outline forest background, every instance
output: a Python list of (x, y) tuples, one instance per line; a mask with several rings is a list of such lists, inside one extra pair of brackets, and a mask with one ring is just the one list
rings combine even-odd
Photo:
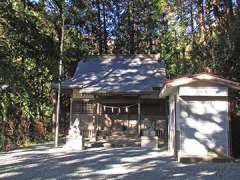
[[(26, 146), (33, 142), (51, 140), (54, 124), (52, 120), (54, 97), (52, 97), (51, 83), (58, 81), (58, 69), (62, 28), (64, 24), (63, 73), (61, 79), (69, 78), (73, 75), (75, 68), (81, 57), (91, 55), (114, 54), (159, 54), (161, 60), (165, 61), (168, 78), (172, 79), (183, 75), (206, 71), (214, 73), (228, 79), (240, 82), (240, 0), (64, 0), (5, 0), (0, 2), (0, 132), (0, 148), (6, 150), (21, 146)], [(235, 92), (231, 96), (232, 104), (234, 112), (233, 116), (237, 117), (239, 106), (239, 94)], [(62, 135), (65, 130), (66, 121), (63, 117), (60, 121)], [(62, 108), (67, 107), (62, 104)]]

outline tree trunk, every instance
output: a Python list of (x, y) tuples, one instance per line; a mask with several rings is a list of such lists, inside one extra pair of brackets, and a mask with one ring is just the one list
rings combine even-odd
[(45, 9), (45, 0), (39, 0), (39, 6), (41, 11), (44, 11)]
[(190, 5), (190, 15), (191, 29), (191, 34), (192, 40), (191, 38), (192, 42), (192, 48), (195, 44), (195, 35), (194, 26), (194, 22), (193, 7), (193, 0), (191, 0)]
[(224, 0), (224, 10), (225, 18), (226, 22), (225, 23), (227, 32), (228, 31), (229, 31), (230, 26), (231, 28), (231, 23), (233, 19), (234, 16), (233, 11), (233, 7), (232, 0)]
[(24, 9), (26, 9), (26, 3), (27, 5), (26, 0), (21, 0), (23, 5)]
[(208, 1), (206, 5), (207, 5), (206, 12), (206, 18), (208, 19), (206, 19), (208, 23), (209, 33), (210, 34), (208, 34), (211, 39), (213, 34), (213, 30), (212, 23), (213, 23), (211, 18), (212, 18), (211, 12), (212, 6), (210, 1)]
[[(208, 27), (209, 31), (208, 35), (208, 39), (211, 39), (209, 40), (213, 39), (213, 24), (212, 17), (211, 13), (212, 5), (210, 1), (208, 1), (206, 5), (207, 5), (206, 12), (206, 19), (208, 23)], [(210, 45), (209, 53), (211, 61), (212, 66), (215, 65), (216, 61), (215, 52), (213, 41), (209, 41), (211, 42)]]
[(240, 0), (237, 0), (237, 8), (238, 16), (240, 16)]
[(231, 19), (232, 19), (234, 15), (233, 10), (233, 4), (232, 0), (227, 0), (228, 14)]
[[(115, 19), (115, 25), (120, 31), (120, 12), (119, 1), (117, 0), (114, 1), (116, 9), (115, 14), (116, 14)], [(120, 38), (118, 34), (116, 34), (116, 36), (115, 47), (114, 47), (116, 54), (120, 54), (118, 53), (121, 52), (121, 46), (118, 44), (120, 44), (119, 41)]]
[(140, 42), (142, 45), (140, 47), (144, 53), (148, 53), (149, 48), (148, 45), (148, 24), (147, 26), (148, 22), (148, 15), (147, 11), (148, 5), (147, 7), (148, 0), (144, 0), (144, 13), (143, 11), (144, 16), (143, 23), (145, 24), (143, 24), (145, 35), (144, 33), (143, 40), (145, 42)]
[(198, 0), (198, 20), (199, 24), (200, 36), (200, 43), (205, 45), (206, 44), (206, 40), (205, 33), (206, 32), (205, 21), (204, 9), (203, 0)]
[(98, 27), (97, 32), (99, 48), (99, 54), (102, 55), (103, 53), (102, 37), (102, 30), (101, 15), (101, 11), (100, 4), (99, 0), (96, 1), (97, 5), (97, 21)]
[(108, 34), (107, 36), (107, 32), (106, 25), (107, 27), (106, 22), (106, 12), (105, 7), (106, 9), (105, 4), (105, 3), (103, 0), (103, 21), (104, 35), (104, 52), (106, 55), (108, 51), (107, 38)]
[(213, 0), (212, 7), (213, 5), (213, 13), (215, 17), (216, 21), (216, 27), (218, 34), (220, 34), (222, 30), (220, 29), (222, 29), (221, 24), (221, 14), (219, 9), (220, 3), (220, 1), (218, 0)]
[(134, 19), (133, 17), (134, 1), (135, 0), (130, 0), (132, 1), (128, 2), (128, 26), (129, 42), (129, 46), (130, 54), (134, 54), (135, 52), (135, 44), (134, 37), (135, 31), (134, 33), (135, 25)]
[(152, 32), (151, 34), (152, 30), (152, 22), (153, 24), (152, 19), (152, 14), (151, 16), (152, 7), (151, 9), (152, 5), (148, 0), (147, 2), (147, 9), (148, 19), (147, 23), (148, 27), (148, 34), (147, 32), (148, 39), (147, 37), (148, 45), (148, 54), (151, 54), (152, 50)]

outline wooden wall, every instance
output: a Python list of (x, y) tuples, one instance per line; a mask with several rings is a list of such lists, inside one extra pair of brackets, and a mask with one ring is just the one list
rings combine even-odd
[[(80, 95), (76, 96), (75, 93), (72, 103), (72, 120), (78, 118), (81, 124), (81, 128), (86, 129), (91, 129), (106, 130), (110, 132), (114, 129), (118, 128), (119, 124), (127, 127), (137, 134), (138, 125), (139, 121), (138, 112), (138, 107), (139, 97), (110, 96), (108, 97), (97, 97), (91, 98), (89, 95), (87, 99)], [(167, 131), (167, 117), (166, 104), (165, 100), (161, 99), (140, 99), (141, 114), (141, 129), (146, 128), (147, 121), (151, 120), (155, 121), (156, 129)], [(127, 113), (125, 107), (130, 105), (135, 105), (129, 108)], [(113, 113), (111, 107), (120, 107), (120, 114), (118, 108), (114, 108)], [(83, 106), (83, 103), (85, 103), (86, 108), (82, 108), (79, 106)], [(108, 108), (104, 108), (105, 105)]]

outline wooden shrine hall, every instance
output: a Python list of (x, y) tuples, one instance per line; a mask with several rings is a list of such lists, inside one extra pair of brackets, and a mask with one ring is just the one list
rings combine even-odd
[(94, 139), (97, 141), (103, 139), (108, 139), (117, 145), (133, 145), (138, 142), (143, 130), (150, 124), (155, 130), (157, 135), (162, 139), (167, 138), (167, 105), (165, 99), (159, 98), (159, 93), (162, 86), (166, 79), (166, 75), (164, 63), (160, 61), (158, 55), (135, 55), (133, 56), (90, 56), (83, 59), (79, 62), (74, 75), (72, 79), (66, 80), (61, 83), (61, 88), (63, 92), (70, 92), (70, 122), (73, 123), (77, 118), (80, 122), (80, 128), (84, 139)]

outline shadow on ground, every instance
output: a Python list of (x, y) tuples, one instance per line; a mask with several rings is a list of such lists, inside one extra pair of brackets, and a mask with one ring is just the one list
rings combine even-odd
[(65, 151), (61, 148), (54, 149), (51, 144), (47, 145), (40, 145), (30, 148), (17, 150), (0, 154), (0, 179), (51, 179), (49, 178), (58, 179), (240, 179), (240, 163), (212, 163), (190, 164), (183, 164), (176, 162), (174, 158), (165, 151), (153, 151), (135, 147), (133, 148), (115, 148), (111, 149), (95, 148), (85, 150), (80, 152), (72, 151)]

